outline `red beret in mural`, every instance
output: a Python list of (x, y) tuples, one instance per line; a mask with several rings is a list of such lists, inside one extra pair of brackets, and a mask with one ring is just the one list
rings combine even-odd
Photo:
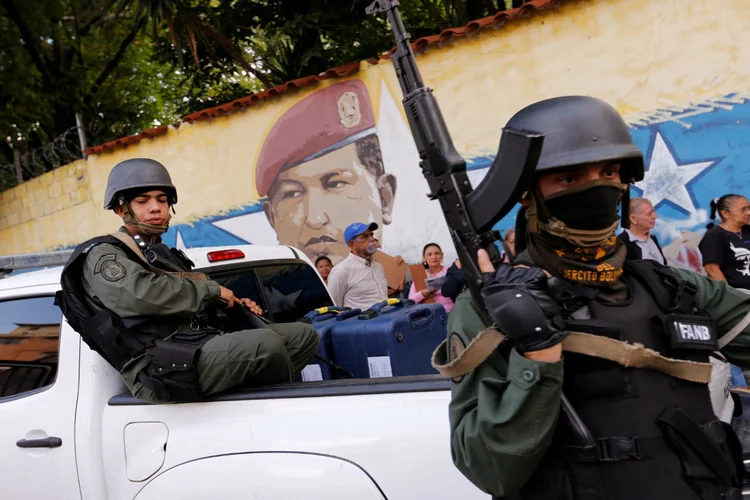
[(361, 138), (375, 133), (375, 120), (367, 88), (362, 80), (350, 80), (329, 86), (311, 94), (295, 104), (276, 121), (265, 140), (259, 156), (256, 168), (256, 185), (260, 196), (266, 196), (274, 180), (280, 171), (324, 155), (352, 143)]

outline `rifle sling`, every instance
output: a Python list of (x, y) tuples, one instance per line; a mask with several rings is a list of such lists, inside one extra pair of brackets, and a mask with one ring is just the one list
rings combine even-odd
[[(561, 343), (564, 351), (590, 356), (611, 361), (628, 368), (639, 368), (656, 370), (677, 378), (698, 383), (709, 383), (711, 379), (711, 364), (668, 358), (640, 344), (631, 344), (605, 337), (579, 332), (573, 332)], [(465, 349), (454, 359), (447, 363), (447, 341), (442, 342), (434, 352), (432, 358), (432, 366), (445, 377), (457, 379), (471, 372), (487, 359), (505, 339), (505, 335), (494, 328), (487, 328), (479, 333)]]

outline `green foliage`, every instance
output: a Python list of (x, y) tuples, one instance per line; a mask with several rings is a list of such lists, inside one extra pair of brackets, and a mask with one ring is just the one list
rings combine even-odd
[[(14, 183), (13, 149), (23, 152), (26, 178), (70, 160), (65, 154), (80, 155), (80, 149), (68, 132), (76, 125), (75, 114), (82, 114), (90, 146), (176, 120), (181, 116), (348, 62), (366, 59), (389, 50), (394, 44), (385, 16), (366, 16), (365, 9), (370, 0), (0, 0), (0, 97), (3, 103), (0, 119), (0, 190)], [(414, 39), (522, 4), (522, 0), (401, 0), (401, 13)], [(56, 138), (66, 151), (60, 155), (49, 146)]]
[(16, 0), (1, 0), (0, 7), (0, 93), (4, 105), (0, 114), (0, 163), (6, 167), (1, 169), (0, 188), (8, 187), (14, 149), (23, 152), (24, 177), (36, 175), (81, 156), (76, 133), (68, 134), (53, 147), (40, 149), (76, 126), (75, 113), (82, 114), (90, 145), (178, 119), (186, 79), (156, 57), (152, 41), (141, 33), (144, 23), (124, 12), (114, 13), (108, 0), (36, 0), (32, 2)]

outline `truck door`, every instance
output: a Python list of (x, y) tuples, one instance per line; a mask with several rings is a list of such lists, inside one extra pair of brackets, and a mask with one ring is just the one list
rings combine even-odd
[(355, 463), (335, 457), (312, 453), (276, 452), (256, 452), (211, 457), (195, 460), (178, 466), (156, 477), (137, 494), (134, 500), (201, 500), (211, 498), (219, 498), (223, 500), (241, 500), (255, 498), (267, 500), (285, 500), (294, 499), (317, 500), (385, 500), (385, 496), (373, 479)]
[[(0, 499), (32, 499), (53, 498), (59, 500), (80, 499), (74, 444), (74, 415), (78, 389), (79, 336), (69, 335), (60, 338), (62, 312), (54, 304), (54, 298), (49, 290), (47, 294), (27, 295), (22, 298), (0, 299)], [(64, 359), (62, 370), (58, 370), (58, 359)]]

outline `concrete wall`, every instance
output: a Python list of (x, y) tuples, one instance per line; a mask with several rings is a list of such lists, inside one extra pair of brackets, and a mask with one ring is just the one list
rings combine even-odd
[(80, 237), (82, 228), (90, 231), (89, 222), (93, 208), (91, 201), (86, 161), (79, 161), (59, 168), (54, 171), (28, 181), (12, 189), (0, 193), (0, 255), (57, 248)]
[[(656, 231), (673, 262), (693, 269), (700, 266), (694, 249), (707, 221), (709, 200), (726, 192), (745, 192), (750, 165), (750, 15), (746, 0), (663, 2), (648, 0), (569, 0), (552, 9), (509, 21), (497, 30), (484, 30), (441, 47), (432, 46), (417, 58), (425, 81), (434, 89), (458, 149), (467, 159), (474, 184), (481, 180), (495, 153), (502, 126), (512, 114), (527, 104), (549, 97), (570, 94), (592, 95), (611, 102), (628, 119), (634, 139), (646, 156), (647, 176), (632, 192), (652, 199), (660, 218)], [(0, 203), (0, 254), (12, 254), (73, 245), (88, 237), (117, 228), (117, 217), (100, 209), (108, 171), (120, 160), (142, 156), (157, 158), (169, 167), (181, 197), (166, 242), (179, 246), (281, 242), (303, 247), (311, 258), (320, 253), (342, 254), (343, 246), (334, 244), (349, 221), (366, 218), (381, 223), (384, 250), (417, 262), (424, 242), (438, 241), (450, 256), (450, 240), (437, 206), (424, 198), (427, 187), (417, 166), (416, 154), (400, 105), (400, 90), (389, 61), (373, 65), (363, 62), (355, 75), (331, 80), (232, 114), (170, 129), (166, 134), (113, 152), (90, 157), (81, 167), (75, 190), (68, 192), (69, 206), (54, 212), (24, 212), (41, 189), (48, 197), (64, 190), (67, 174), (52, 173), (3, 194)], [(358, 156), (346, 137), (332, 151), (330, 141), (347, 135), (335, 125), (358, 130), (365, 125), (371, 112), (380, 146)], [(272, 180), (271, 198), (258, 191), (258, 176), (284, 161), (288, 163)], [(291, 157), (275, 141), (286, 141), (287, 149), (298, 154), (317, 152), (304, 159)], [(343, 87), (326, 92), (326, 88), (354, 81), (356, 99)], [(384, 172), (369, 173), (365, 166), (382, 158)], [(501, 230), (513, 224), (515, 212), (497, 225)], [(291, 115), (297, 119), (274, 130)], [(266, 143), (274, 154), (260, 154)]]

